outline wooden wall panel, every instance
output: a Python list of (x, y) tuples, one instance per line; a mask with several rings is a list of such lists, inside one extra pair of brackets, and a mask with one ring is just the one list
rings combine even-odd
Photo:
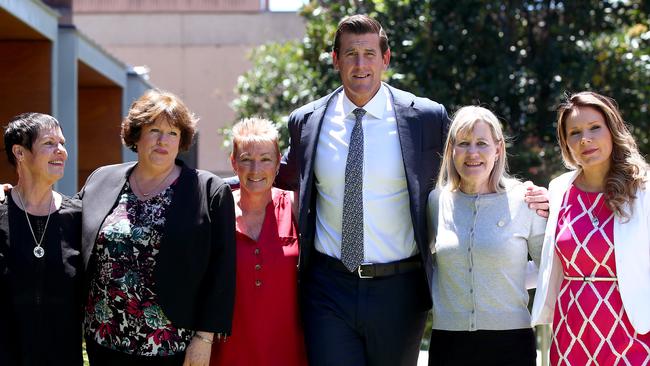
[[(48, 41), (0, 41), (0, 123), (4, 128), (10, 118), (20, 113), (31, 112), (52, 113), (52, 43)], [(0, 154), (0, 182), (16, 183), (17, 178), (14, 167), (10, 165), (4, 152), (4, 142), (1, 142), (2, 150)]]
[(122, 162), (120, 131), (120, 126), (122, 118), (122, 89), (118, 87), (79, 87), (78, 111), (79, 131), (78, 185), (82, 187), (88, 175), (97, 168), (103, 165), (114, 164)]

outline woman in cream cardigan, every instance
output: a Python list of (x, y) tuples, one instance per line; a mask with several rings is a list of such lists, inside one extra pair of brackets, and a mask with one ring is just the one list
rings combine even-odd
[(646, 189), (649, 166), (639, 153), (635, 142), (612, 99), (590, 92), (581, 92), (571, 96), (558, 110), (557, 132), (564, 162), (573, 171), (566, 173), (552, 181), (549, 188), (550, 202), (550, 214), (547, 225), (536, 294), (532, 314), (533, 325), (553, 322), (553, 339), (550, 356), (552, 365), (616, 365), (620, 364), (647, 365), (650, 361), (650, 197)]
[(465, 106), (456, 112), (448, 134), (436, 190), (429, 195), (427, 210), (429, 227), (429, 243), (435, 251), (435, 265), (432, 273), (431, 288), (434, 313), (429, 354), (429, 366), (466, 366), (479, 364), (483, 366), (534, 366), (536, 362), (535, 336), (530, 324), (530, 314), (527, 307), (529, 300), (526, 285), (529, 255), (539, 266), (546, 220), (529, 208), (525, 199), (526, 185), (508, 176), (505, 140), (499, 120), (491, 111), (479, 106)]

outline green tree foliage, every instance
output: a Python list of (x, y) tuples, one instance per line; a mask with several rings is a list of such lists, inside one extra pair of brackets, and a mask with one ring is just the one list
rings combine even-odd
[(306, 36), (302, 41), (262, 46), (252, 53), (253, 69), (240, 78), (237, 89), (239, 98), (233, 103), (239, 117), (258, 115), (270, 118), (283, 126), (291, 110), (334, 89), (339, 83), (330, 55), (336, 23), (344, 16), (359, 13), (369, 13), (383, 24), (389, 36), (392, 59), (386, 81), (395, 86), (443, 103), (451, 113), (462, 105), (481, 104), (496, 112), (513, 138), (508, 147), (511, 172), (544, 184), (562, 168), (555, 137), (555, 108), (565, 93), (589, 89), (617, 98), (625, 118), (631, 125), (643, 152), (650, 152), (648, 108), (650, 93), (650, 2), (639, 0), (588, 0), (568, 1), (534, 0), (525, 1), (465, 0), (448, 1), (444, 0), (323, 0), (306, 5), (301, 12), (306, 21)]
[(267, 44), (256, 49), (250, 54), (253, 65), (252, 69), (243, 76), (239, 77), (237, 89), (239, 97), (232, 103), (239, 117), (262, 116), (278, 123), (282, 134), (281, 143), (285, 147), (288, 137), (285, 129), (288, 113), (294, 108), (311, 100), (318, 91), (313, 79), (318, 76), (316, 71), (304, 57), (304, 46), (296, 41), (283, 44)]

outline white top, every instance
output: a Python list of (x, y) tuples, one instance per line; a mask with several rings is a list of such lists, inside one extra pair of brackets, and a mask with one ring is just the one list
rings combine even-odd
[(435, 250), (435, 264), (431, 283), (433, 306), (433, 329), (460, 331), (521, 329), (530, 327), (530, 315), (527, 308), (528, 296), (526, 285), (528, 255), (538, 264), (540, 258), (546, 220), (530, 209), (524, 199), (525, 185), (512, 181), (506, 192), (476, 195), (467, 195), (460, 191), (452, 192), (446, 189), (434, 190), (429, 196), (427, 211), (430, 228), (430, 244)]
[[(367, 111), (362, 120), (364, 138), (363, 185), (364, 219), (364, 261), (370, 263), (386, 263), (410, 257), (418, 253), (414, 237), (406, 178), (394, 109), (388, 89), (383, 84), (379, 91), (363, 108)], [(316, 224), (315, 247), (319, 252), (340, 259), (341, 245), (342, 215), (346, 162), (350, 137), (356, 119), (352, 112), (357, 107), (347, 98), (343, 90), (334, 97), (326, 111), (320, 132), (314, 164), (314, 169), (317, 193), (316, 204)]]
[[(616, 216), (614, 220), (614, 247), (618, 284), (624, 308), (631, 324), (638, 333), (643, 334), (650, 332), (650, 194), (646, 183), (646, 188), (638, 190), (632, 206), (626, 205), (626, 209), (633, 212), (628, 221)], [(566, 173), (552, 180), (549, 186), (549, 201), (550, 207), (539, 271), (538, 284), (532, 311), (532, 324), (534, 325), (553, 322), (554, 311), (563, 278), (563, 270), (562, 265), (555, 251), (555, 235), (559, 213), (564, 195), (581, 171), (579, 170)]]

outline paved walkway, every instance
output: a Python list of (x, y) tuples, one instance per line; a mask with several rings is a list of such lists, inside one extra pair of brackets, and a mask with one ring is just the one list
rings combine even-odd
[[(418, 360), (417, 366), (427, 366), (428, 364), (428, 351), (421, 351)], [(540, 366), (541, 364), (541, 359), (542, 359), (540, 351), (538, 349), (537, 354), (537, 365)]]
[(420, 351), (420, 354), (418, 360), (417, 366), (427, 366), (428, 364), (428, 351)]

